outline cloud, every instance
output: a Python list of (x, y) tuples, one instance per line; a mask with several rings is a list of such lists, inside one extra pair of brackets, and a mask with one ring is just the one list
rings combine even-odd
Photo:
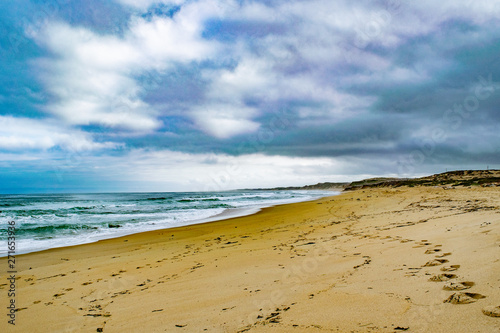
[(136, 8), (142, 10), (146, 10), (153, 5), (157, 4), (174, 5), (180, 5), (186, 2), (185, 0), (132, 0), (117, 0), (117, 2), (122, 4)]
[(221, 139), (227, 138), (242, 134), (255, 132), (260, 126), (258, 123), (249, 119), (256, 113), (255, 109), (242, 106), (236, 106), (233, 104), (218, 104), (214, 105), (204, 106), (197, 110), (191, 111), (191, 115), (194, 119), (196, 125), (205, 132), (212, 136)]
[[(330, 175), (331, 170), (339, 170), (343, 166), (343, 162), (337, 162), (329, 158), (299, 158), (283, 156), (268, 156), (261, 154), (247, 154), (239, 156), (211, 153), (191, 154), (166, 150), (157, 150), (135, 149), (123, 155), (113, 157), (108, 156), (86, 159), (81, 168), (89, 168), (98, 165), (100, 172), (109, 176), (109, 180), (124, 179), (150, 185), (156, 183), (155, 190), (163, 191), (173, 189), (197, 191), (215, 191), (255, 187), (255, 183), (261, 186), (277, 186), (284, 181), (290, 184), (306, 184), (314, 180), (317, 174)], [(327, 176), (332, 180), (336, 177)]]
[(37, 64), (42, 69), (41, 78), (53, 101), (45, 107), (49, 113), (58, 116), (71, 125), (83, 125), (96, 124), (109, 127), (146, 132), (159, 128), (162, 122), (158, 120), (159, 114), (155, 107), (144, 102), (141, 95), (145, 93), (135, 77), (149, 71), (159, 71), (170, 69), (176, 64), (202, 60), (211, 55), (214, 46), (203, 41), (199, 36), (201, 28), (197, 23), (197, 12), (188, 7), (173, 19), (166, 17), (155, 17), (151, 19), (135, 18), (123, 37), (112, 35), (99, 35), (85, 28), (71, 26), (62, 22), (49, 23), (41, 33), (33, 36), (40, 44), (52, 52), (52, 56), (37, 60)]
[[(397, 1), (283, 1), (147, 0), (143, 1), (119, 0), (112, 6), (121, 7), (118, 24), (92, 23), (92, 11), (72, 18), (78, 7), (49, 16), (27, 31), (36, 44), (25, 54), (13, 57), (23, 68), (13, 71), (11, 62), (3, 64), (3, 78), (19, 72), (20, 82), (42, 83), (13, 93), (7, 83), (1, 91), (0, 116), (20, 126), (2, 137), (4, 150), (56, 150), (73, 145), (69, 136), (99, 148), (99, 156), (90, 156), (88, 169), (107, 170), (106, 162), (148, 168), (133, 160), (142, 158), (156, 167), (168, 158), (178, 159), (168, 175), (161, 173), (170, 182), (189, 177), (183, 169), (203, 175), (234, 160), (251, 165), (245, 172), (260, 171), (251, 182), (269, 184), (283, 176), (282, 185), (296, 177), (306, 180), (344, 175), (398, 174), (401, 161), (407, 161), (416, 152), (425, 153), (425, 158), (414, 166), (413, 173), (482, 164), (498, 160), (499, 143), (493, 139), (500, 120), (497, 108), (500, 98), (499, 23), (500, 6), (490, 1), (401, 2)], [(473, 103), (479, 76), (493, 80), (487, 98), (478, 99), (474, 112), (464, 112), (466, 103)], [(437, 129), (445, 134), (443, 140), (434, 140), (432, 154), (424, 150)], [(327, 160), (324, 168), (300, 165), (309, 161), (320, 164)], [(122, 148), (118, 157), (113, 145), (102, 146), (109, 141)], [(33, 137), (23, 128), (33, 128)], [(275, 162), (276, 170), (265, 172)]]
[(25, 118), (19, 118), (7, 116), (0, 116), (0, 126), (3, 130), (0, 134), (0, 150), (12, 151), (35, 150), (46, 150), (58, 147), (62, 149), (74, 151), (85, 151), (117, 148), (116, 144), (109, 142), (95, 142), (89, 134), (69, 128), (62, 127), (60, 123), (49, 120), (48, 121)]

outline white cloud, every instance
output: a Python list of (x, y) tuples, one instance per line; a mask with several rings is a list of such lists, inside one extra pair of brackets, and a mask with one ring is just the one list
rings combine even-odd
[(73, 27), (64, 23), (50, 23), (40, 34), (31, 36), (54, 53), (54, 57), (37, 60), (43, 70), (42, 79), (54, 101), (46, 107), (47, 111), (62, 118), (68, 123), (74, 125), (82, 125), (95, 124), (137, 131), (148, 132), (161, 126), (161, 122), (157, 120), (158, 112), (153, 106), (144, 102), (141, 97), (143, 89), (134, 77), (148, 71), (171, 69), (175, 63), (187, 63), (204, 59), (214, 54), (217, 44), (204, 41), (200, 36), (202, 29), (202, 16), (197, 7), (187, 6), (175, 18), (157, 17), (150, 20), (135, 18), (130, 24), (130, 28), (123, 37), (111, 35), (100, 35), (84, 28)]
[[(260, 126), (255, 119), (260, 111), (248, 105), (248, 100), (271, 102), (287, 99), (305, 100), (322, 106), (317, 109), (303, 109), (301, 113), (318, 120), (330, 121), (358, 115), (360, 110), (369, 108), (377, 96), (358, 97), (344, 92), (345, 84), (358, 84), (370, 81), (409, 82), (428, 80), (432, 68), (410, 69), (394, 67), (388, 58), (370, 51), (369, 44), (393, 49), (409, 38), (428, 33), (450, 18), (459, 17), (478, 22), (493, 18), (500, 8), (485, 1), (474, 2), (472, 7), (469, 1), (444, 1), (436, 4), (425, 1), (417, 3), (389, 2), (385, 5), (369, 3), (354, 4), (347, 1), (330, 2), (321, 0), (269, 3), (205, 0), (201, 1), (167, 0), (118, 0), (118, 2), (144, 12), (154, 4), (180, 5), (181, 9), (172, 17), (154, 17), (147, 19), (133, 15), (123, 36), (98, 34), (87, 29), (62, 23), (50, 23), (35, 39), (50, 50), (55, 56), (38, 61), (44, 71), (42, 78), (53, 100), (46, 108), (47, 112), (59, 117), (71, 125), (95, 124), (143, 133), (152, 132), (162, 126), (160, 109), (144, 100), (145, 88), (134, 78), (146, 72), (166, 73), (175, 69), (177, 65), (208, 60), (216, 62), (223, 58), (238, 61), (234, 70), (200, 68), (201, 76), (211, 81), (204, 94), (203, 105), (191, 105), (189, 100), (184, 103), (186, 114), (200, 130), (219, 139), (257, 130)], [(205, 22), (212, 18), (260, 24), (264, 27), (261, 33), (238, 36), (237, 41), (227, 43), (204, 39)], [(343, 70), (346, 65), (358, 66), (361, 70), (351, 73)], [(266, 23), (278, 27), (277, 32), (267, 31)], [(335, 70), (340, 72), (339, 78), (332, 74)]]
[(190, 154), (167, 150), (155, 151), (137, 149), (130, 151), (127, 155), (114, 157), (92, 157), (83, 161), (82, 168), (93, 168), (97, 166), (103, 174), (109, 175), (110, 179), (125, 179), (147, 184), (149, 190), (165, 191), (170, 190), (213, 191), (243, 188), (290, 185), (304, 185), (316, 182), (321, 178), (333, 181), (341, 180), (341, 171), (346, 168), (346, 164), (331, 158), (302, 158), (282, 156), (268, 156), (261, 154), (252, 154), (237, 156), (233, 156), (222, 154)]
[(5, 150), (14, 151), (35, 149), (36, 150), (40, 149), (45, 150), (56, 147), (73, 151), (85, 151), (108, 148), (115, 148), (116, 144), (109, 142), (94, 142), (92, 138), (89, 134), (69, 128), (62, 127), (61, 124), (50, 120), (37, 120), (25, 118), (19, 118), (8, 116), (0, 116), (0, 128), (2, 128), (0, 135), (0, 149)]
[(247, 56), (241, 59), (237, 67), (233, 70), (229, 70), (225, 69), (217, 71), (211, 73), (212, 79), (212, 83), (206, 95), (213, 100), (221, 100), (232, 101), (238, 103), (245, 97), (255, 97), (266, 98), (270, 88), (276, 87), (276, 77), (277, 73), (272, 70), (272, 63), (268, 63), (264, 59), (260, 60), (255, 58), (250, 55), (245, 55)]
[(250, 119), (250, 118), (257, 113), (255, 109), (243, 106), (239, 106), (234, 104), (213, 104), (215, 105), (204, 106), (191, 111), (191, 116), (198, 127), (203, 131), (215, 137), (222, 139), (228, 138), (237, 135), (254, 132), (258, 129), (260, 125)]
[[(0, 153), (0, 162), (21, 162), (36, 161), (40, 159), (40, 157), (39, 156), (35, 156), (32, 154), (26, 154), (6, 153)], [(7, 165), (9, 164), (4, 164)]]
[(269, 94), (273, 84), (272, 72), (267, 71), (264, 64), (254, 59), (243, 59), (234, 70), (225, 70), (207, 71), (206, 76), (211, 82), (206, 94), (207, 99), (204, 105), (193, 107), (189, 112), (189, 114), (195, 124), (204, 132), (215, 137), (223, 139), (242, 134), (255, 132), (261, 125), (251, 119), (259, 115), (258, 109), (245, 105), (245, 98), (267, 98), (266, 93)]

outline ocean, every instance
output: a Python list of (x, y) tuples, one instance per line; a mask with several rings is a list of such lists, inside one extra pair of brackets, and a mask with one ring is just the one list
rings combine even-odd
[(7, 256), (7, 233), (9, 221), (14, 221), (16, 229), (16, 255), (53, 248), (94, 242), (100, 240), (146, 231), (175, 227), (217, 220), (256, 213), (262, 208), (280, 204), (312, 200), (337, 194), (331, 191), (229, 191), (225, 192), (195, 192), (139, 193), (79, 194), (0, 195), (0, 245), (0, 256)]

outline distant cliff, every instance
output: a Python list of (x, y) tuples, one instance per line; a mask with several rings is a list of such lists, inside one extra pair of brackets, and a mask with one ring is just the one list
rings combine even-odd
[(251, 189), (254, 190), (270, 190), (274, 191), (289, 190), (335, 190), (340, 191), (342, 190), (347, 186), (351, 184), (347, 182), (345, 183), (337, 183), (325, 182), (323, 183), (319, 183), (314, 185), (310, 185), (295, 187), (281, 187), (269, 188), (265, 188)]
[(347, 190), (353, 190), (378, 187), (423, 186), (445, 186), (449, 187), (460, 186), (500, 186), (500, 170), (461, 170), (459, 171), (452, 171), (419, 178), (372, 178), (354, 182), (336, 183), (326, 182), (313, 185), (286, 187), (247, 189), (248, 190), (270, 190), (274, 191), (287, 190), (334, 190), (338, 191)]
[(500, 186), (500, 170), (461, 170), (459, 171), (452, 171), (419, 178), (376, 178), (353, 182), (346, 186), (344, 190), (353, 190), (378, 187), (423, 186), (446, 186), (450, 187), (459, 186)]

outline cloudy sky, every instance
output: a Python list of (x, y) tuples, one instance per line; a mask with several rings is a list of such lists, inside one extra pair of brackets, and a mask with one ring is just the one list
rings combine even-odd
[(404, 1), (248, 0), (61, 0), (43, 1), (7, 0), (0, 2), (0, 193), (138, 191), (195, 191), (307, 184), (326, 181), (343, 181), (375, 176), (414, 176), (465, 168), (500, 168), (500, 1), (482, 0)]

